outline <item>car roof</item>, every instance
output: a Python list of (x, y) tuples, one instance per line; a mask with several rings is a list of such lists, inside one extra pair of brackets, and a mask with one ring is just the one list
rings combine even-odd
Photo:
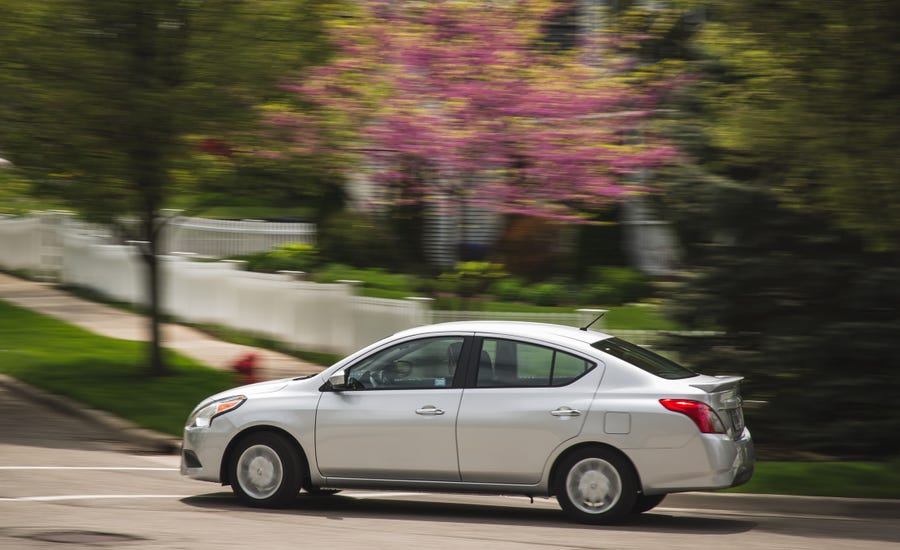
[(563, 344), (569, 343), (573, 340), (589, 345), (600, 340), (611, 338), (609, 334), (591, 330), (586, 331), (572, 326), (544, 323), (517, 321), (457, 321), (420, 326), (397, 333), (395, 337), (426, 335), (431, 333), (454, 332), (471, 332), (524, 337)]

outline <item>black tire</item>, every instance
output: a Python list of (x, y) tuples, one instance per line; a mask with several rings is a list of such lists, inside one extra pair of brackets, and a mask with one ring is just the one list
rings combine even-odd
[(307, 477), (302, 484), (302, 490), (312, 496), (328, 496), (336, 494), (340, 492), (340, 489), (324, 489), (313, 485), (308, 477)]
[(316, 487), (312, 487), (308, 488), (304, 487), (304, 491), (311, 496), (317, 496), (315, 497), (324, 496), (329, 496), (337, 494), (342, 491), (339, 489), (324, 489)]
[(654, 495), (647, 495), (639, 494), (631, 511), (632, 514), (638, 514), (646, 512), (654, 508), (662, 502), (666, 496), (666, 494)]
[(554, 492), (561, 507), (572, 518), (580, 523), (605, 524), (617, 522), (626, 517), (634, 507), (637, 496), (637, 481), (630, 462), (622, 455), (610, 449), (602, 448), (584, 448), (573, 453), (564, 459), (560, 464), (555, 477)]
[(269, 432), (248, 435), (233, 448), (230, 463), (230, 479), (233, 492), (244, 503), (254, 507), (275, 508), (285, 507), (295, 501), (303, 480), (301, 459), (295, 447), (284, 436)]

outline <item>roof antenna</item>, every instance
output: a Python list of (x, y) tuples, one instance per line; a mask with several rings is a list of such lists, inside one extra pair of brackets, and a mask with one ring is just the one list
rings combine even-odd
[(585, 331), (604, 316), (606, 312), (606, 310), (602, 310), (598, 316), (593, 320), (589, 323), (583, 327), (580, 328), (580, 330)]

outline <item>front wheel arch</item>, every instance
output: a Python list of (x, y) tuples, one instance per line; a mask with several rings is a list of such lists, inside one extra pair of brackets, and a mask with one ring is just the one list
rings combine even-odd
[(231, 485), (230, 472), (230, 465), (233, 457), (232, 455), (237, 444), (248, 436), (265, 432), (274, 433), (283, 437), (291, 444), (299, 456), (301, 465), (301, 473), (304, 483), (310, 478), (309, 464), (307, 456), (299, 442), (288, 431), (272, 426), (256, 426), (245, 430), (235, 435), (231, 440), (222, 456), (222, 460), (220, 466), (220, 480), (222, 485)]

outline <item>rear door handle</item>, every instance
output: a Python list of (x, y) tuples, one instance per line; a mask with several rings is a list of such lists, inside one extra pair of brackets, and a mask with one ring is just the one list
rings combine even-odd
[(430, 406), (425, 406), (420, 408), (415, 411), (417, 415), (433, 416), (446, 414), (444, 410), (428, 405)]
[(582, 414), (580, 410), (569, 408), (571, 407), (562, 406), (550, 412), (551, 415), (558, 417), (577, 417)]

